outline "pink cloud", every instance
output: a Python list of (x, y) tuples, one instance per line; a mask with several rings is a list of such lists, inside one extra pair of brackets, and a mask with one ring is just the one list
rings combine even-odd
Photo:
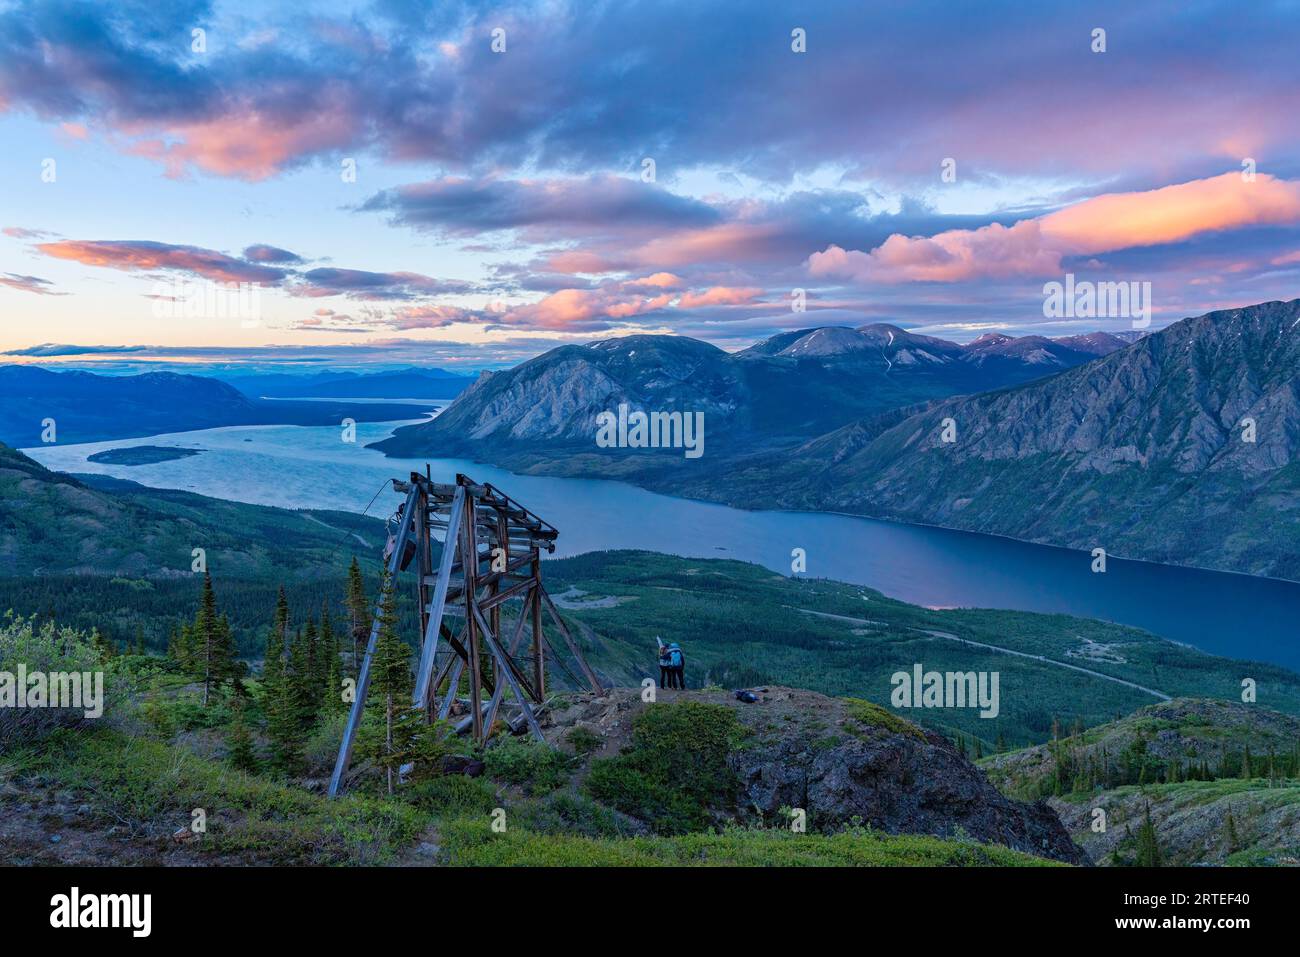
[[(125, 151), (164, 163), (169, 177), (183, 178), (191, 165), (210, 173), (253, 181), (267, 180), (301, 157), (330, 149), (342, 148), (359, 137), (360, 120), (354, 112), (341, 107), (324, 111), (312, 108), (292, 117), (260, 111), (251, 105), (231, 109), (213, 119), (169, 125), (155, 136), (156, 126), (139, 122), (121, 126), (118, 130), (126, 139)], [(341, 102), (347, 95), (340, 90), (333, 102)], [(323, 97), (317, 104), (332, 101)]]
[(763, 293), (763, 289), (754, 287), (737, 288), (717, 286), (700, 293), (687, 293), (681, 296), (678, 305), (682, 308), (691, 308), (728, 305), (740, 305), (750, 303)]
[(35, 245), (38, 252), (51, 257), (78, 262), (83, 264), (129, 271), (146, 270), (178, 270), (192, 273), (217, 282), (259, 282), (276, 285), (287, 275), (284, 270), (246, 262), (216, 251), (193, 246), (175, 245), (151, 241), (103, 241), (63, 240)]
[(983, 278), (1044, 275), (1060, 271), (1062, 258), (1183, 241), (1204, 233), (1258, 226), (1300, 223), (1300, 183), (1261, 174), (1248, 183), (1238, 172), (1142, 192), (1117, 193), (1095, 197), (1034, 219), (1021, 220), (1009, 227), (994, 224), (973, 230), (949, 230), (930, 237), (908, 237), (897, 233), (869, 252), (845, 250), (834, 244), (808, 258), (807, 265), (812, 276), (857, 281), (907, 282), (912, 281), (955, 282)]

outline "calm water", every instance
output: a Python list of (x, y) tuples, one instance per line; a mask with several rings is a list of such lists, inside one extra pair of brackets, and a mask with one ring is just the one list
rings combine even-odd
[[(560, 529), (557, 557), (606, 548), (639, 548), (693, 557), (743, 559), (789, 574), (792, 548), (806, 549), (808, 575), (868, 585), (894, 597), (928, 606), (971, 606), (1064, 612), (1130, 624), (1217, 654), (1275, 662), (1300, 671), (1300, 584), (1111, 559), (1106, 574), (1092, 574), (1090, 554), (974, 534), (826, 514), (742, 510), (668, 497), (618, 482), (524, 476), (461, 459), (431, 459), (433, 478), (450, 482), (457, 471), (494, 483)], [(30, 456), (55, 470), (113, 475), (155, 487), (181, 488), (216, 497), (266, 505), (362, 511), (388, 478), (424, 470), (426, 460), (389, 459), (363, 445), (390, 434), (394, 423), (358, 424), (356, 444), (343, 443), (338, 428), (281, 426), (234, 427), (110, 442), (28, 449)], [(163, 445), (205, 449), (202, 455), (150, 465), (122, 466), (86, 462), (87, 456), (101, 450), (136, 445)], [(369, 514), (386, 517), (400, 500), (391, 489), (380, 496)]]

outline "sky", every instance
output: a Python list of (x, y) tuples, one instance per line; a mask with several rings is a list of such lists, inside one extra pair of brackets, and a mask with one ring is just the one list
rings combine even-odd
[(1300, 3), (1065, 3), (715, 2), (363, 3), (95, 2), (0, 2), (0, 361), (127, 368), (196, 365), (299, 368), (434, 365), (467, 371), (511, 364), (557, 345), (638, 333), (688, 334), (734, 350), (786, 329), (882, 322), (963, 342), (989, 331), (1052, 335), (1133, 328), (1129, 316), (1048, 318), (1043, 285), (1062, 281), (1149, 283), (1153, 329), (1189, 315), (1300, 295)]

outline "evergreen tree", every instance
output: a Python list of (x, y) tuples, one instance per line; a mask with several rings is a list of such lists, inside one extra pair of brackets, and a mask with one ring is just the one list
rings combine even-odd
[(258, 761), (254, 748), (252, 736), (246, 720), (245, 706), (242, 699), (236, 699), (233, 709), (234, 713), (228, 741), (228, 757), (234, 767), (245, 772), (254, 773), (258, 770)]
[(342, 669), (338, 638), (333, 628), (332, 619), (327, 602), (322, 605), (321, 632), (321, 643), (326, 659), (326, 666), (322, 691), (323, 696), (322, 709), (325, 715), (337, 714), (346, 710), (342, 695)]
[(275, 767), (287, 773), (295, 772), (301, 764), (303, 744), (305, 740), (289, 671), (286, 662), (286, 645), (289, 622), (289, 612), (283, 586), (279, 592), (274, 622), (268, 634), (262, 680), (263, 710), (267, 717), (267, 733), (270, 740), (271, 759)]
[(101, 634), (96, 627), (92, 631), (90, 641), (92, 648), (94, 648), (102, 662), (106, 663), (117, 654), (117, 649), (115, 644)]
[(305, 630), (300, 629), (296, 634), (289, 655), (289, 684), (300, 726), (305, 731), (309, 730), (315, 723), (321, 700), (314, 674), (314, 660), (317, 650), (315, 646), (319, 638), (314, 618), (309, 617)]
[(359, 676), (360, 667), (372, 625), (370, 603), (366, 594), (364, 580), (357, 560), (354, 555), (348, 574), (348, 584), (346, 601), (352, 645), (352, 669), (353, 677)]
[(409, 702), (412, 691), (412, 680), (409, 648), (397, 635), (395, 605), (391, 577), (385, 573), (381, 590), (379, 628), (370, 674), (370, 700), (376, 702), (381, 709), (384, 728), (383, 746), (377, 756), (380, 764), (386, 768), (388, 794), (393, 794), (395, 771), (401, 764), (399, 748), (395, 747), (395, 729), (403, 716), (401, 712), (410, 710)]
[(233, 643), (228, 620), (218, 613), (215, 594), (209, 573), (205, 571), (200, 604), (192, 630), (197, 656), (196, 664), (203, 682), (203, 706), (208, 707), (212, 689), (235, 676)]
[(1139, 831), (1137, 839), (1137, 851), (1135, 865), (1141, 867), (1158, 867), (1163, 866), (1162, 857), (1155, 828), (1151, 818), (1149, 804), (1146, 804), (1144, 821)]

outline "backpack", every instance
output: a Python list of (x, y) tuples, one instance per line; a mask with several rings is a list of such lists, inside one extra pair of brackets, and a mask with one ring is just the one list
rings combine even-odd
[(684, 666), (684, 657), (682, 653), (679, 649), (672, 649), (670, 652), (670, 658), (671, 666), (675, 668)]

